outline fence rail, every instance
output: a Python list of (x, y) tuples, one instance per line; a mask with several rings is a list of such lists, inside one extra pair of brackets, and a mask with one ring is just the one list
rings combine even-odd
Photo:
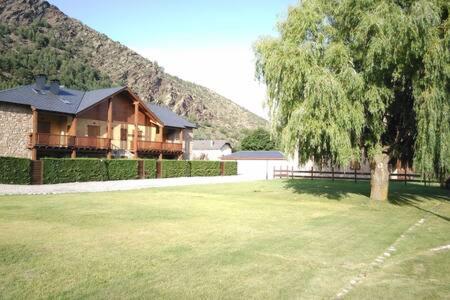
[[(309, 170), (294, 170), (291, 166), (291, 169), (287, 168), (283, 169), (283, 168), (278, 169), (274, 168), (273, 173), (273, 178), (282, 178), (297, 179), (301, 178), (314, 180), (315, 179), (323, 179), (342, 180), (353, 180), (354, 182), (361, 181), (367, 181), (371, 179), (371, 173), (365, 172), (359, 172), (355, 170), (351, 172), (334, 171), (334, 168), (330, 171), (325, 171), (315, 170), (312, 168)], [(439, 182), (434, 180), (430, 178), (423, 178), (421, 174), (411, 173), (406, 172), (404, 173), (389, 173), (389, 180), (392, 181), (404, 182), (405, 184), (408, 182), (423, 182), (424, 184), (437, 183)]]

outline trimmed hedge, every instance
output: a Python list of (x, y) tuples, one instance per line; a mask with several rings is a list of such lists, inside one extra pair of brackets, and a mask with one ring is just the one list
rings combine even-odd
[(177, 160), (163, 160), (162, 163), (162, 178), (181, 177), (189, 177), (190, 175), (190, 166), (189, 161)]
[(144, 159), (144, 178), (156, 178), (157, 174), (157, 170), (156, 161), (155, 159)]
[(220, 162), (218, 161), (190, 161), (191, 175), (192, 176), (220, 176), (221, 171), (220, 168)]
[(31, 177), (30, 173), (31, 165), (31, 160), (24, 158), (4, 157), (0, 157), (0, 183), (5, 184), (31, 184)]
[(138, 179), (138, 160), (120, 159), (113, 159), (111, 160), (105, 160), (107, 168), (108, 180), (119, 180)]
[(224, 164), (224, 175), (228, 176), (233, 175), (237, 175), (237, 162), (235, 161), (225, 161)]
[(43, 158), (43, 180), (44, 184), (48, 184), (72, 182), (101, 181), (108, 180), (106, 165), (104, 161), (99, 159), (83, 158), (72, 159), (62, 158)]

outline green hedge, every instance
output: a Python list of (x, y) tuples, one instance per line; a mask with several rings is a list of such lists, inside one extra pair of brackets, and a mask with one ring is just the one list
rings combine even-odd
[(154, 159), (144, 159), (144, 170), (145, 174), (144, 177), (147, 178), (156, 178), (156, 171), (157, 173), (156, 166), (156, 160)]
[(70, 159), (62, 158), (43, 158), (43, 180), (44, 184), (48, 184), (72, 182), (101, 181), (108, 179), (106, 165), (104, 160), (87, 158)]
[(192, 176), (220, 176), (220, 162), (218, 161), (190, 161), (191, 175)]
[(162, 163), (162, 177), (164, 178), (179, 177), (189, 177), (190, 175), (190, 166), (189, 161), (179, 160), (163, 160)]
[(5, 184), (30, 184), (31, 182), (30, 170), (31, 166), (31, 160), (24, 158), (4, 157), (0, 157), (0, 183)]
[(111, 160), (105, 160), (107, 168), (108, 180), (119, 180), (138, 179), (138, 160), (122, 159), (113, 159)]
[(237, 175), (237, 162), (235, 161), (225, 161), (224, 164), (224, 175), (228, 176), (231, 175)]

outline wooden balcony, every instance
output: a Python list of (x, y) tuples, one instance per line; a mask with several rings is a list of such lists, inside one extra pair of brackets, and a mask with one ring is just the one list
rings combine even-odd
[(111, 145), (110, 139), (106, 138), (90, 137), (78, 137), (78, 135), (75, 139), (75, 147), (78, 149), (110, 149)]
[(139, 140), (137, 144), (138, 144), (138, 151), (149, 152), (176, 152), (180, 153), (183, 152), (182, 145), (182, 143), (171, 143), (159, 142), (153, 141)]
[[(36, 133), (35, 135), (31, 134), (30, 135), (30, 145), (34, 144), (38, 147), (61, 148), (66, 148), (73, 147), (75, 143), (75, 137), (67, 135), (57, 135), (45, 133)], [(33, 143), (33, 139), (35, 139), (34, 141)]]
[(105, 138), (91, 137), (78, 137), (67, 135), (58, 135), (43, 133), (38, 133), (34, 134), (30, 134), (30, 147), (36, 146), (42, 148), (67, 148), (90, 149), (109, 149), (111, 144), (109, 139)]

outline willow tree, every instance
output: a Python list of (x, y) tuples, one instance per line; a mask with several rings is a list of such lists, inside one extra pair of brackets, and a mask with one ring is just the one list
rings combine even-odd
[(366, 156), (371, 162), (371, 199), (387, 199), (389, 177), (388, 162), (400, 161), (429, 176), (442, 177), (450, 171), (450, 64), (449, 1), (445, 0), (306, 0), (290, 8), (286, 19), (278, 24), (279, 36), (272, 38), (263, 38), (255, 44), (257, 77), (267, 85), (267, 98), (274, 133), (279, 135), (283, 149), (291, 154), (298, 149), (300, 160), (304, 162), (311, 158), (336, 165), (345, 165)]

